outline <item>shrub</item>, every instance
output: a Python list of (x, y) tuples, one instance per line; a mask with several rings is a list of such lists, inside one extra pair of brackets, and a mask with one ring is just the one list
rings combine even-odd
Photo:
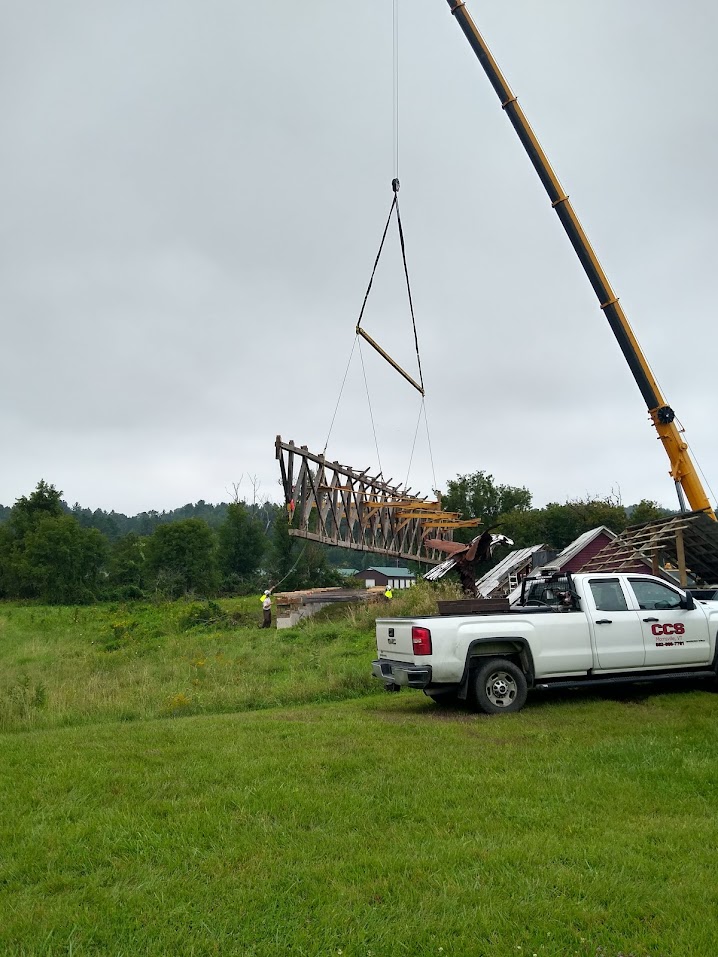
[(213, 601), (209, 600), (203, 602), (194, 602), (190, 604), (181, 616), (179, 620), (179, 626), (181, 630), (188, 630), (194, 627), (221, 624), (226, 623), (227, 617), (220, 605)]

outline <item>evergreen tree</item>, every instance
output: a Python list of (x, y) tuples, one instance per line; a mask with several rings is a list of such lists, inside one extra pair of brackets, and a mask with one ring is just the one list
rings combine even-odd
[(62, 491), (58, 491), (54, 486), (41, 479), (36, 488), (29, 497), (21, 496), (16, 502), (11, 512), (10, 523), (13, 532), (19, 539), (26, 534), (34, 527), (42, 516), (61, 517), (64, 513), (62, 498)]

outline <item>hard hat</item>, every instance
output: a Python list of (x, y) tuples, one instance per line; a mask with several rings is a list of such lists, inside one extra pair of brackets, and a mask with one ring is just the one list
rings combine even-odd
[(268, 595), (272, 592), (268, 589), (264, 591), (265, 596), (266, 595)]

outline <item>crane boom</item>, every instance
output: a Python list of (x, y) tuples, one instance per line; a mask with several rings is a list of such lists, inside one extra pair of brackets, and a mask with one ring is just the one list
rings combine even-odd
[(625, 314), (566, 194), (515, 96), (500, 70), (466, 7), (465, 0), (447, 0), (449, 6), (498, 96), (543, 185), (594, 290), (646, 404), (654, 426), (670, 460), (670, 474), (675, 482), (681, 504), (685, 504), (684, 495), (693, 510), (704, 510), (712, 519), (716, 518), (680, 431), (675, 421), (675, 413), (665, 400), (637, 341)]

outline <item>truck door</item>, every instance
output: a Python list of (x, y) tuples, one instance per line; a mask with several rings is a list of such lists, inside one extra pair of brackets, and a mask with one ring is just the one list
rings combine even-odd
[(593, 634), (599, 669), (631, 669), (643, 666), (645, 658), (644, 640), (640, 620), (635, 610), (629, 608), (621, 582), (618, 578), (612, 579), (589, 579), (590, 596), (594, 605), (594, 609), (587, 609), (587, 614)]
[(709, 663), (710, 649), (708, 621), (703, 610), (698, 606), (691, 610), (679, 607), (683, 596), (667, 584), (649, 579), (629, 578), (629, 585), (635, 596), (639, 609), (639, 620), (641, 624), (646, 655), (645, 666), (665, 666)]

